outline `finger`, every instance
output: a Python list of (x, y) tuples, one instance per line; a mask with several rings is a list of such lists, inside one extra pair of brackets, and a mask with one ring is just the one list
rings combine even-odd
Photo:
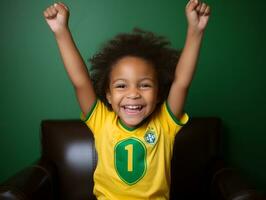
[(49, 15), (46, 10), (43, 12), (43, 14), (45, 18), (49, 18)]
[(67, 7), (66, 7), (61, 3), (55, 3), (54, 5), (56, 10), (61, 14), (65, 14), (69, 12), (68, 11)]
[(196, 7), (196, 10), (199, 14), (201, 7), (202, 3), (200, 1)]
[(63, 6), (66, 10), (70, 10), (69, 9), (64, 3), (60, 2), (58, 3)]
[(47, 11), (49, 15), (49, 17), (53, 17), (56, 16), (57, 12), (58, 11), (56, 11), (50, 6), (47, 10)]
[(53, 15), (50, 9), (50, 8), (49, 6), (46, 10), (46, 12), (48, 16), (48, 18), (51, 18)]
[(202, 15), (203, 15), (206, 9), (207, 5), (204, 3), (202, 3), (199, 13)]
[(54, 7), (53, 5), (49, 7), (49, 9), (52, 14), (52, 15), (56, 15), (58, 11), (56, 10), (55, 5)]
[(187, 5), (186, 7), (188, 11), (193, 11), (198, 5), (198, 0), (190, 0)]
[(211, 9), (210, 11), (210, 6), (206, 6), (208, 7), (206, 8), (204, 14), (205, 16), (210, 15)]

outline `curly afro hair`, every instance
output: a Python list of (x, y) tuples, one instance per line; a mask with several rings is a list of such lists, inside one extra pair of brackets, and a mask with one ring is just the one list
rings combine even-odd
[(181, 52), (170, 47), (171, 43), (163, 36), (158, 36), (151, 32), (144, 31), (138, 28), (134, 28), (132, 33), (123, 33), (119, 34), (109, 41), (103, 45), (99, 52), (89, 59), (89, 61), (91, 64), (91, 77), (97, 97), (111, 110), (113, 109), (106, 98), (106, 92), (109, 90), (110, 74), (113, 65), (120, 59), (127, 56), (132, 56), (144, 59), (145, 60), (152, 64), (156, 72), (158, 81), (158, 89), (159, 105), (167, 98), (170, 88), (172, 82), (174, 77), (175, 68)]

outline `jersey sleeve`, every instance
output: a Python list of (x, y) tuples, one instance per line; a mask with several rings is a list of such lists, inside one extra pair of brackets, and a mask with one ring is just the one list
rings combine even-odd
[(189, 117), (187, 113), (185, 113), (179, 118), (176, 117), (171, 111), (167, 101), (165, 101), (161, 106), (158, 112), (157, 117), (161, 124), (162, 124), (164, 131), (171, 135), (171, 136), (175, 136), (188, 121), (189, 119)]
[(99, 129), (104, 122), (105, 122), (107, 114), (110, 112), (104, 104), (98, 99), (97, 98), (93, 105), (91, 109), (85, 117), (81, 112), (80, 118), (90, 129), (93, 133), (94, 135), (98, 133), (99, 133)]

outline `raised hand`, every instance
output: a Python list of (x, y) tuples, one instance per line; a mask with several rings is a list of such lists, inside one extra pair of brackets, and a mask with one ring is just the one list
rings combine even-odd
[(62, 3), (56, 3), (46, 8), (46, 9), (43, 13), (44, 16), (47, 23), (51, 29), (55, 34), (60, 33), (60, 31), (64, 30), (69, 27), (68, 26), (69, 10), (66, 5), (65, 5)]
[(193, 31), (197, 31), (202, 32), (206, 27), (210, 14), (210, 6), (203, 2), (201, 2), (198, 0), (191, 0), (187, 3), (186, 8), (186, 14), (189, 28), (193, 30)]

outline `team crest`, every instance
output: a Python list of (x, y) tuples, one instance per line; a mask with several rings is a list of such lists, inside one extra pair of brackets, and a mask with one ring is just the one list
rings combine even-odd
[(156, 135), (154, 131), (150, 129), (150, 130), (147, 131), (144, 136), (144, 140), (148, 143), (150, 144), (154, 144), (155, 143), (157, 138), (156, 139)]

